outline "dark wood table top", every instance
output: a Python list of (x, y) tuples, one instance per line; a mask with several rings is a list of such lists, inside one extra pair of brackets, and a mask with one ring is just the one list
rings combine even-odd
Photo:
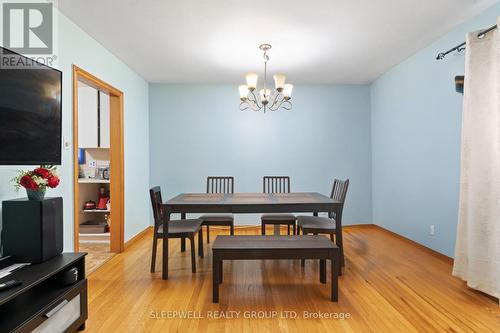
[(325, 212), (334, 211), (341, 208), (342, 203), (319, 193), (311, 192), (295, 192), (293, 193), (246, 193), (224, 194), (188, 193), (181, 194), (163, 203), (167, 213), (264, 213), (307, 212)]
[(253, 205), (306, 204), (338, 203), (336, 201), (320, 193), (312, 192), (294, 192), (292, 193), (246, 193), (224, 194), (189, 193), (183, 193), (165, 202), (164, 205)]
[(218, 235), (212, 246), (212, 250), (250, 250), (257, 249), (261, 250), (286, 249), (292, 249), (296, 250), (305, 249), (329, 249), (336, 248), (338, 247), (325, 236), (321, 235), (308, 235), (286, 236), (263, 236), (259, 235), (251, 236), (234, 236)]

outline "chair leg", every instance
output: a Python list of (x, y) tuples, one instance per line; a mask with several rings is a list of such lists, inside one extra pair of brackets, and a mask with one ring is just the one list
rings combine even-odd
[(151, 266), (151, 273), (154, 273), (155, 271), (156, 256), (157, 248), (157, 237), (156, 230), (154, 230), (153, 241), (152, 251)]
[(230, 225), (230, 235), (233, 236), (234, 234), (234, 224)]
[(203, 231), (201, 227), (200, 226), (200, 230), (198, 232), (198, 247), (199, 247), (198, 251), (198, 255), (202, 258), (204, 258), (203, 238)]
[[(301, 259), (301, 267), (305, 267), (305, 259)], [(302, 232), (302, 234), (305, 235), (308, 233), (304, 233), (303, 229)]]
[(192, 273), (196, 273), (196, 255), (195, 250), (194, 235), (192, 235), (188, 238), (190, 239), (191, 249)]
[(266, 234), (266, 230), (265, 230), (266, 228), (266, 224), (262, 222), (261, 223), (261, 235), (265, 235)]
[(209, 227), (207, 224), (207, 243), (210, 243), (210, 234)]

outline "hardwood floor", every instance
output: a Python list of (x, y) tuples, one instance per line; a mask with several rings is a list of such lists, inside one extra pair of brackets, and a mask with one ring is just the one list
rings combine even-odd
[(85, 260), (85, 269), (87, 275), (95, 270), (112, 258), (116, 254), (109, 251), (110, 246), (109, 242), (105, 243), (89, 242), (80, 242), (79, 251), (88, 253)]
[[(339, 303), (329, 302), (329, 287), (318, 282), (318, 263), (308, 260), (303, 270), (299, 260), (229, 262), (225, 264), (219, 304), (212, 304), (211, 267), (211, 251), (206, 249), (205, 259), (198, 259), (198, 273), (191, 274), (189, 251), (181, 254), (179, 240), (171, 241), (170, 272), (168, 281), (161, 280), (161, 257), (157, 261), (157, 272), (150, 275), (151, 232), (138, 240), (123, 253), (117, 255), (89, 276), (89, 316), (86, 332), (325, 332), (500, 332), (500, 311), (497, 300), (467, 288), (464, 282), (451, 276), (451, 261), (375, 226), (345, 227), (344, 234), (346, 264), (343, 276), (339, 280)], [(236, 234), (258, 234), (261, 227), (236, 229)], [(315, 316), (328, 314), (334, 318), (304, 318), (304, 311)], [(208, 318), (217, 314), (226, 318)], [(178, 318), (182, 315), (192, 317), (188, 319)], [(211, 228), (214, 237), (218, 230)], [(297, 318), (286, 318), (296, 314)]]

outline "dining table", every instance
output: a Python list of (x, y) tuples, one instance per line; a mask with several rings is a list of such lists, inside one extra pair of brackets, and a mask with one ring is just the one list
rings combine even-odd
[[(334, 213), (337, 218), (335, 219), (336, 229), (336, 242), (342, 250), (342, 232), (341, 225), (342, 202), (332, 199), (322, 194), (314, 192), (292, 192), (289, 193), (182, 193), (163, 203), (163, 223), (169, 223), (172, 214), (181, 214), (181, 219), (186, 219), (186, 214), (195, 213), (203, 214), (209, 213), (255, 214), (256, 213), (311, 213), (316, 216), (321, 212), (329, 213)], [(168, 272), (168, 235), (164, 231), (162, 246), (162, 279), (166, 280)]]

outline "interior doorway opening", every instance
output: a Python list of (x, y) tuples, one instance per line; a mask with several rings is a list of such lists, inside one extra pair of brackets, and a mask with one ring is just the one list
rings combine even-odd
[(124, 248), (124, 232), (123, 153), (123, 93), (119, 90), (79, 67), (73, 65), (73, 135), (74, 169), (74, 245), (75, 251), (89, 252), (88, 264), (90, 270), (94, 269), (111, 257), (115, 253), (122, 252)]

